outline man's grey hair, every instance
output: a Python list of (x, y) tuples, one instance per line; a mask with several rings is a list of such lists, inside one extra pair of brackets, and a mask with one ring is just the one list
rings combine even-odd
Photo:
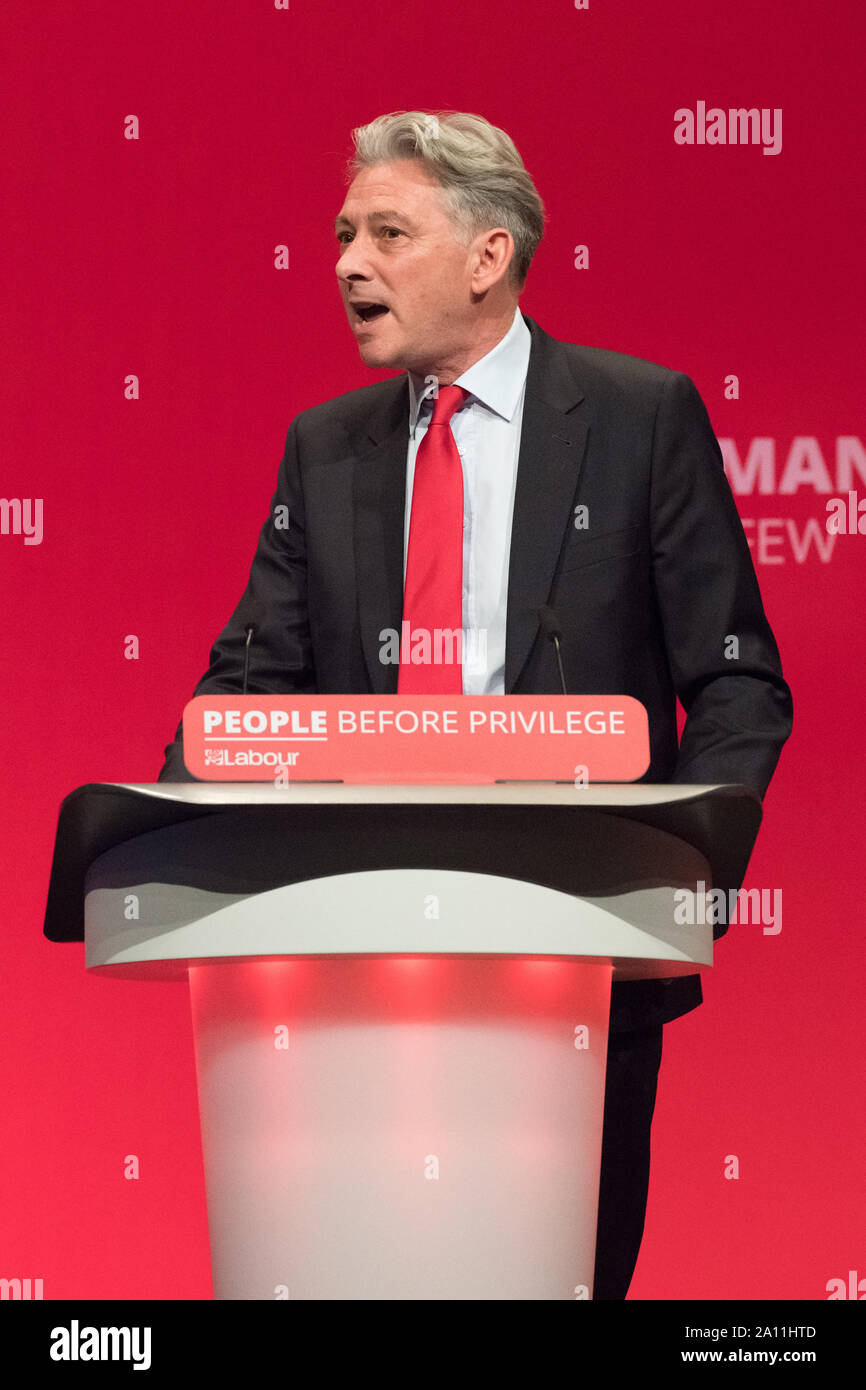
[(411, 159), (421, 164), (442, 186), (447, 213), (455, 227), (458, 241), (466, 246), (480, 231), (497, 226), (506, 227), (514, 239), (515, 249), (509, 271), (510, 282), (518, 291), (523, 289), (532, 259), (543, 234), (545, 217), (544, 205), (510, 136), (480, 116), (470, 113), (409, 111), (386, 114), (352, 131), (355, 152), (346, 168), (349, 182), (364, 168), (401, 159)]

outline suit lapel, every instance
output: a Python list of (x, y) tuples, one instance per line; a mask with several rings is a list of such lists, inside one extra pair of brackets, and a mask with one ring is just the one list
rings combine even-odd
[(372, 691), (381, 694), (397, 694), (399, 665), (382, 663), (380, 631), (393, 628), (399, 635), (403, 600), (403, 549), (409, 404), (408, 377), (395, 378), (392, 389), (370, 423), (359, 448), (355, 471), (354, 498), (354, 528), (358, 602), (362, 645)]
[[(512, 693), (538, 632), (538, 608), (547, 602), (576, 490), (589, 430), (586, 422), (566, 416), (585, 396), (571, 373), (565, 348), (524, 315), (532, 337), (524, 403), (509, 561), (505, 693)], [(393, 628), (399, 635), (402, 616), (404, 524), (409, 398), (406, 375), (385, 384), (390, 388), (356, 447), (354, 494), (355, 555), (362, 645), (372, 691), (383, 694), (397, 693), (398, 665), (382, 663), (380, 631)]]
[(532, 339), (524, 402), (510, 548), (504, 689), (506, 694), (512, 693), (539, 630), (538, 610), (549, 598), (554, 572), (575, 499), (588, 433), (587, 422), (567, 415), (585, 397), (571, 373), (565, 346), (545, 333), (524, 314)]

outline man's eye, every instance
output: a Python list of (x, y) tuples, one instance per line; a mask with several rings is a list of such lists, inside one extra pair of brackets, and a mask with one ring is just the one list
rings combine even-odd
[[(336, 238), (339, 244), (344, 245), (351, 239), (353, 234), (347, 230), (342, 230), (336, 234)], [(380, 232), (387, 234), (393, 234), (393, 237), (388, 235), (388, 239), (404, 235), (401, 229), (390, 227), (381, 227)]]

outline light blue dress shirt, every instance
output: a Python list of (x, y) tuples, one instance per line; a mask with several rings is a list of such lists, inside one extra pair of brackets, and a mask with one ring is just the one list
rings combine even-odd
[[(462, 623), (463, 629), (463, 693), (473, 695), (504, 694), (504, 680), (509, 552), (526, 380), (531, 346), (530, 334), (518, 307), (508, 333), (483, 357), (453, 382), (470, 393), (462, 408), (451, 417), (451, 428), (462, 462), (464, 486)], [(405, 578), (416, 453), (432, 416), (435, 384), (409, 371), (410, 417), (407, 463), (403, 571)]]

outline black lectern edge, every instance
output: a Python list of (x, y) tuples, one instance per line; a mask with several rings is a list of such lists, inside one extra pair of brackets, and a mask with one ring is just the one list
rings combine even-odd
[[(60, 806), (43, 929), (46, 939), (56, 942), (84, 941), (84, 889), (87, 870), (96, 859), (117, 845), (147, 832), (244, 806), (243, 801), (192, 801), (186, 796), (192, 788), (217, 786), (213, 783), (87, 783), (67, 794)], [(761, 801), (754, 791), (742, 784), (657, 784), (659, 797), (631, 807), (590, 803), (581, 808), (580, 789), (575, 789), (574, 808), (633, 819), (678, 836), (702, 853), (713, 867), (713, 885), (728, 891), (741, 887), (762, 816)], [(418, 791), (420, 784), (409, 785), (374, 783), (377, 793), (394, 792), (394, 799), (382, 796), (378, 805), (404, 804), (406, 791)], [(573, 786), (567, 783), (509, 781), (480, 786), (479, 790), (506, 787)], [(606, 787), (637, 787), (635, 783), (590, 783), (587, 792)], [(437, 785), (439, 791), (465, 792), (471, 784)], [(263, 786), (259, 782), (226, 784), (239, 789)], [(304, 786), (352, 786), (357, 784), (308, 783)], [(715, 938), (725, 934), (727, 923), (714, 929)], [(432, 805), (449, 805), (445, 796)], [(357, 785), (359, 798), (367, 788)], [(672, 791), (684, 793), (670, 800)], [(457, 796), (453, 804), (464, 805)], [(245, 803), (265, 807), (268, 803)]]

